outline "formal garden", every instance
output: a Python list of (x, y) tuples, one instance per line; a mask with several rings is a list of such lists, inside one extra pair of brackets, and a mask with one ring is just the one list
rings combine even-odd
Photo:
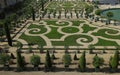
[[(87, 14), (92, 12), (95, 5), (90, 3), (87, 3), (83, 1), (52, 1), (52, 2), (48, 4), (46, 8), (44, 8), (44, 12), (40, 11), (42, 15), (45, 15), (41, 17), (43, 17), (47, 18), (45, 17), (50, 18), (59, 18), (57, 19), (65, 18), (69, 18), (67, 19), (72, 18), (82, 18), (84, 14), (85, 15), (89, 15)], [(85, 14), (83, 13), (86, 12)], [(85, 12), (84, 10), (85, 8)]]
[[(14, 71), (16, 72), (31, 71), (58, 72), (66, 71), (70, 72), (72, 71), (79, 72), (95, 72), (114, 73), (119, 72), (119, 62), (120, 56), (119, 58), (120, 40), (120, 27), (116, 25), (119, 24), (116, 20), (110, 19), (115, 15), (111, 12), (105, 13), (106, 17), (100, 14), (104, 11), (98, 7), (97, 2), (87, 2), (84, 0), (43, 0), (36, 0), (35, 2), (31, 0), (29, 4), (28, 5), (26, 1), (24, 5), (25, 7), (16, 13), (12, 14), (9, 16), (4, 19), (6, 20), (0, 20), (0, 65), (0, 71)], [(7, 41), (7, 46), (6, 44)]]
[[(120, 36), (119, 31), (120, 33), (119, 29), (116, 29), (107, 27), (103, 27), (97, 26), (90, 24), (83, 20), (64, 20), (66, 21), (60, 20), (42, 20), (38, 23), (33, 23), (28, 25), (26, 30), (21, 35), (17, 40), (21, 43), (24, 44), (31, 44), (41, 46), (47, 46), (44, 48), (50, 48), (55, 47), (55, 46), (59, 48), (59, 45), (62, 49), (63, 48), (66, 46), (77, 46), (75, 47), (76, 49), (78, 45), (79, 46), (83, 48), (88, 48), (90, 46), (101, 46), (99, 47), (104, 48), (106, 46), (110, 47), (114, 47), (114, 48), (120, 45), (119, 40)], [(23, 42), (24, 41), (26, 42)]]

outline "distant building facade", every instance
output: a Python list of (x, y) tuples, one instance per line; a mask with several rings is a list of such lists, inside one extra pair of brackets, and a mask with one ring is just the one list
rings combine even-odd
[(90, 2), (95, 1), (93, 2), (97, 1), (101, 4), (116, 4), (120, 3), (120, 0), (86, 0), (88, 1), (92, 1)]
[(4, 0), (0, 0), (0, 9), (5, 8), (5, 1)]
[(4, 8), (8, 6), (14, 5), (19, 2), (24, 1), (22, 0), (0, 0), (0, 9)]

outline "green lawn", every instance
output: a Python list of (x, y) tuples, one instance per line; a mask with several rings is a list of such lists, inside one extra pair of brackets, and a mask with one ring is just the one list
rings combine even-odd
[(73, 24), (73, 26), (78, 26), (83, 23), (85, 23), (85, 21), (73, 20), (75, 21), (71, 21)]
[(74, 27), (66, 27), (61, 30), (65, 33), (74, 33), (79, 32), (79, 29)]
[(66, 46), (64, 45), (71, 46), (82, 46), (82, 44), (78, 44), (76, 41), (76, 39), (82, 38), (86, 38), (88, 40), (81, 40), (81, 42), (86, 43), (91, 42), (93, 39), (90, 37), (86, 35), (70, 35), (72, 36), (68, 36), (67, 39), (66, 37), (64, 41), (54, 41), (52, 42), (53, 46)]
[(99, 38), (99, 42), (96, 44), (94, 45), (97, 46), (117, 46), (119, 45), (115, 42), (114, 41), (106, 40)]
[(49, 27), (51, 28), (51, 32), (45, 35), (49, 38), (52, 39), (59, 39), (64, 35), (58, 32), (57, 31), (58, 28), (56, 27)]
[[(49, 3), (46, 9), (51, 10), (49, 11), (53, 10), (54, 11), (61, 10), (65, 9), (63, 10), (73, 10), (71, 9), (78, 10), (83, 9), (87, 6), (93, 6), (93, 5), (89, 3), (89, 4), (85, 2), (81, 1), (74, 1), (70, 2), (70, 1), (65, 2), (67, 1), (61, 2), (57, 1), (53, 1)], [(74, 5), (75, 5), (75, 6), (74, 7)]]
[[(110, 39), (119, 39), (120, 41), (120, 35), (119, 34), (117, 35), (113, 35), (119, 33), (117, 30), (109, 29), (100, 29), (98, 32), (92, 34), (96, 36), (100, 36)], [(110, 34), (112, 35), (110, 35), (106, 34), (106, 32)]]
[(66, 7), (70, 7), (74, 5), (72, 2), (64, 2), (62, 5)]
[(40, 25), (32, 24), (28, 27), (28, 29), (35, 28), (40, 29), (40, 31), (34, 30), (29, 31), (30, 34), (41, 34), (46, 32), (47, 30), (44, 25)]
[(82, 28), (83, 29), (83, 33), (89, 33), (87, 32), (92, 31), (96, 29), (96, 27), (92, 27), (86, 24), (84, 24)]
[(73, 9), (74, 4), (71, 2), (64, 2), (62, 5), (62, 7), (66, 10), (68, 10)]
[(58, 24), (56, 22), (58, 21), (54, 20), (45, 20), (46, 23), (47, 21), (47, 25), (60, 26), (66, 26), (70, 24), (67, 22), (62, 22)]
[(29, 44), (35, 44), (42, 45), (42, 46), (46, 45), (46, 43), (43, 38), (42, 38), (38, 36), (31, 36), (25, 35), (24, 33), (18, 38), (23, 39)]

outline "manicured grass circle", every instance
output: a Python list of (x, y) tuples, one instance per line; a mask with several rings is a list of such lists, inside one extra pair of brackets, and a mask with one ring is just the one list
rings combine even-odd
[(79, 31), (79, 29), (74, 27), (66, 27), (61, 30), (65, 33), (75, 33)]

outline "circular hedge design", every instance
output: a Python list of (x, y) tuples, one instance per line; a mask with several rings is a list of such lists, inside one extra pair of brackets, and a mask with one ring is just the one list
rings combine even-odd
[(76, 33), (80, 30), (78, 28), (72, 27), (66, 27), (61, 30), (65, 33)]
[(55, 20), (45, 20), (46, 23), (47, 21), (47, 25), (60, 26), (65, 26), (69, 25), (69, 22), (63, 21), (59, 21), (59, 22)]
[(46, 32), (47, 30), (44, 25), (40, 25), (42, 26), (33, 27), (35, 28), (30, 29), (29, 33), (32, 34), (42, 34)]

